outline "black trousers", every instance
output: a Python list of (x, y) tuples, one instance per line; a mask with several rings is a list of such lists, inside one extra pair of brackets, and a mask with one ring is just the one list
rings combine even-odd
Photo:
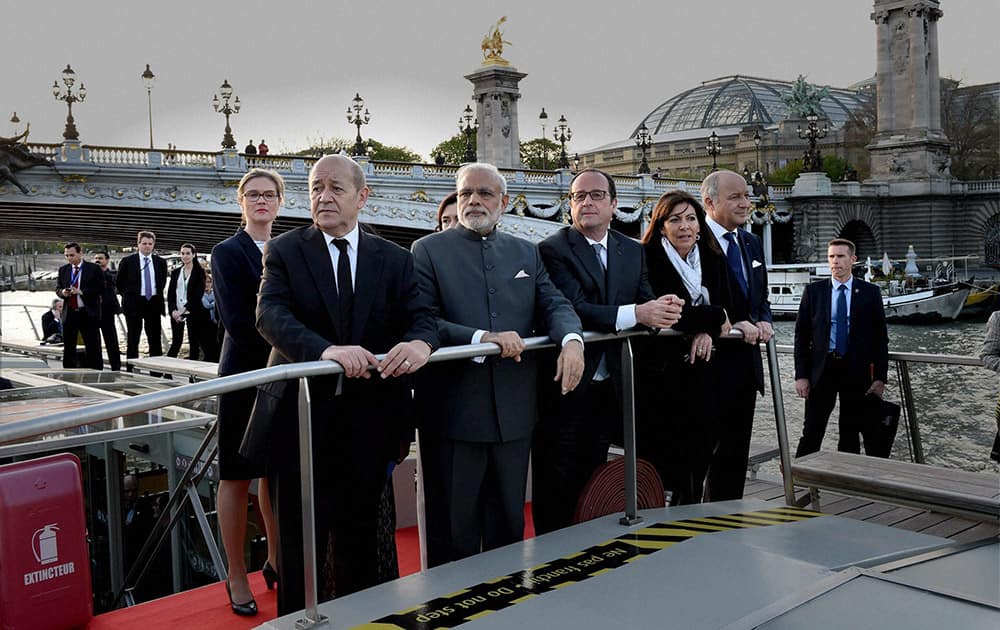
[(864, 378), (850, 372), (847, 368), (847, 361), (831, 354), (827, 357), (822, 374), (815, 386), (810, 388), (809, 396), (806, 400), (803, 432), (794, 457), (800, 457), (820, 450), (829, 418), (839, 395), (840, 402), (838, 451), (860, 453), (860, 436), (864, 430), (864, 424), (861, 420), (864, 396), (867, 389)]
[(179, 353), (182, 343), (185, 329), (187, 330), (189, 345), (189, 350), (188, 359), (197, 360), (200, 354), (199, 345), (199, 339), (195, 332), (191, 315), (178, 323), (172, 316), (170, 320), (171, 330), (171, 343), (167, 351), (167, 356), (172, 357), (177, 357)]
[[(371, 587), (384, 580), (384, 571), (380, 569), (379, 507), (386, 481), (386, 462), (371, 452), (363, 440), (331, 440), (323, 437), (323, 426), (315, 418), (322, 417), (329, 422), (333, 416), (318, 414), (314, 418), (314, 522), (316, 534), (316, 566), (319, 601), (324, 601)], [(297, 465), (281, 465), (268, 468), (269, 487), (278, 527), (278, 565), (280, 584), (278, 590), (278, 615), (290, 614), (305, 607), (304, 561), (300, 472)]]
[(67, 307), (63, 324), (64, 341), (63, 346), (63, 367), (69, 369), (78, 367), (77, 354), (77, 340), (78, 334), (83, 337), (86, 353), (85, 365), (81, 366), (98, 370), (103, 370), (99, 324), (98, 319), (90, 315), (85, 308), (73, 309)]
[(499, 443), (478, 443), (458, 441), (423, 432), (420, 436), (420, 457), (423, 474), (425, 502), (427, 557), (429, 568), (523, 540), (525, 495), (531, 438)]
[(147, 300), (141, 297), (136, 300), (137, 311), (126, 314), (127, 340), (126, 358), (139, 358), (139, 341), (143, 329), (145, 329), (149, 351), (149, 356), (161, 356), (163, 353), (161, 339), (161, 300)]
[(105, 349), (108, 355), (109, 363), (111, 370), (115, 371), (119, 371), (121, 367), (121, 355), (115, 313), (102, 313), (102, 317), (100, 327)]
[(593, 381), (554, 402), (552, 413), (537, 425), (533, 440), (532, 475), (532, 513), (536, 534), (543, 534), (571, 525), (579, 495), (597, 467), (606, 462), (611, 436), (621, 432), (622, 412), (611, 378), (601, 381)]
[(752, 382), (733, 383), (724, 391), (719, 391), (717, 403), (719, 410), (715, 447), (710, 461), (706, 485), (706, 501), (742, 499), (746, 477), (753, 421), (757, 396), (756, 383)]

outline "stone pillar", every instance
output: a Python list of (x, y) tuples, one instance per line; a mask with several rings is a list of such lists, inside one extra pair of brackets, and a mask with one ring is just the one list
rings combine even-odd
[(518, 84), (527, 75), (508, 65), (490, 64), (464, 77), (473, 83), (474, 89), (473, 97), (476, 102), (476, 114), (479, 125), (477, 135), (477, 161), (487, 162), (501, 168), (521, 168), (517, 105), (520, 95)]
[(871, 18), (876, 22), (878, 59), (877, 79), (878, 131), (868, 147), (871, 154), (872, 171), (871, 180), (890, 182), (890, 194), (921, 194), (931, 192), (947, 192), (949, 143), (941, 128), (936, 21), (942, 16), (938, 0), (875, 0)]

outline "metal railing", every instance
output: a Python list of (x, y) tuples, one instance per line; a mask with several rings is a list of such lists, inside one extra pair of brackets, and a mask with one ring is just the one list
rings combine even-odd
[[(311, 627), (324, 621), (319, 613), (315, 558), (316, 536), (313, 519), (314, 509), (313, 501), (311, 400), (308, 381), (310, 377), (339, 374), (343, 372), (340, 365), (331, 361), (314, 361), (266, 368), (95, 405), (85, 408), (43, 416), (0, 427), (0, 445), (127, 415), (191, 401), (282, 380), (299, 379), (299, 399), (298, 403), (303, 523), (303, 540), (306, 618), (300, 621), (300, 627)], [(638, 514), (635, 427), (634, 382), (631, 337), (650, 335), (642, 331), (629, 331), (618, 334), (584, 333), (586, 343), (614, 341), (623, 343), (622, 361), (623, 387), (626, 392), (623, 409), (625, 428), (625, 512), (621, 520), (622, 524), (629, 525), (642, 521)], [(501, 354), (499, 346), (491, 343), (441, 348), (432, 354), (429, 363)], [(525, 338), (526, 352), (555, 347), (548, 337)], [(773, 338), (768, 345), (768, 355), (773, 383), (780, 383)], [(781, 390), (780, 386), (771, 388), (775, 399), (776, 420), (780, 412), (779, 433), (783, 430), (784, 422)], [(791, 470), (786, 438), (781, 454), (783, 470)], [(658, 333), (664, 336), (684, 336), (676, 331), (669, 330)], [(59, 449), (58, 440), (45, 443), (50, 450)], [(738, 340), (742, 336), (737, 330), (726, 336)], [(171, 501), (176, 501), (173, 495), (184, 491), (179, 487), (173, 490)]]
[[(910, 449), (911, 461), (922, 464), (926, 463), (924, 453), (920, 428), (910, 376), (909, 364), (914, 363), (976, 367), (983, 367), (981, 358), (971, 356), (889, 351), (888, 360), (896, 364), (896, 382), (901, 400), (902, 416), (901, 420), (905, 421), (907, 438)], [(790, 345), (776, 345), (776, 351), (781, 354), (794, 354), (794, 347)]]

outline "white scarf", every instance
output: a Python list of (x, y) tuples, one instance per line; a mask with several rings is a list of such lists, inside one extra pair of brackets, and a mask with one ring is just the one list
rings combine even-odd
[(674, 268), (680, 275), (687, 291), (693, 297), (693, 305), (710, 304), (708, 289), (702, 285), (702, 276), (699, 249), (695, 243), (684, 260), (666, 237), (661, 237), (662, 246)]

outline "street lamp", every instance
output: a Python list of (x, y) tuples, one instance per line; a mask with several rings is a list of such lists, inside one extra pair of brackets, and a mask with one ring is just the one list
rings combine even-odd
[(355, 144), (353, 148), (352, 156), (362, 156), (366, 155), (366, 149), (360, 133), (361, 126), (369, 123), (370, 119), (370, 114), (358, 92), (350, 104), (347, 108), (346, 115), (348, 123), (356, 126), (357, 132)]
[(638, 171), (639, 174), (646, 174), (651, 173), (647, 159), (647, 151), (651, 145), (651, 134), (643, 121), (639, 128), (635, 138), (635, 143), (640, 150), (642, 156)]
[(240, 101), (238, 95), (234, 98), (231, 105), (230, 100), (233, 96), (233, 89), (226, 78), (220, 87), (218, 93), (213, 96), (213, 107), (215, 111), (224, 114), (226, 121), (225, 131), (221, 146), (225, 149), (236, 149), (237, 145), (232, 135), (232, 130), (230, 126), (230, 116), (239, 113), (240, 109)]
[(759, 173), (760, 172), (759, 163), (759, 159), (760, 147), (762, 139), (758, 129), (754, 131), (753, 141), (755, 145), (755, 171)]
[(86, 91), (85, 84), (81, 83), (75, 95), (72, 89), (76, 79), (76, 75), (68, 63), (62, 74), (62, 79), (66, 88), (64, 92), (55, 80), (53, 84), (53, 95), (56, 100), (67, 102), (68, 112), (65, 129), (63, 134), (64, 140), (78, 140), (79, 136), (72, 113), (72, 104), (76, 102), (84, 102), (86, 95)]
[(581, 161), (580, 157), (578, 153), (575, 153), (573, 159), (573, 172), (575, 173), (579, 171), (579, 169)]
[(477, 151), (473, 141), (474, 136), (478, 130), (478, 120), (474, 118), (472, 108), (468, 104), (459, 119), (458, 124), (460, 133), (464, 135), (466, 140), (465, 151), (463, 158), (463, 163), (471, 163), (477, 161)]
[[(16, 110), (9, 119), (11, 132), (11, 138), (17, 138), (20, 134), (19, 129), (19, 125), (21, 121), (17, 115)], [(27, 127), (25, 131), (27, 132)], [(24, 139), (26, 140), (26, 136)]]
[(539, 116), (539, 120), (541, 125), (541, 137), (543, 141), (541, 148), (542, 150), (543, 166), (543, 170), (547, 170), (547, 149), (544, 145), (546, 124), (548, 116), (543, 107)]
[(821, 128), (817, 125), (818, 117), (814, 112), (806, 116), (807, 124), (806, 129), (802, 129), (800, 125), (796, 127), (798, 138), (808, 140), (809, 146), (804, 156), (803, 172), (818, 172), (822, 170), (822, 161), (819, 149), (817, 147), (817, 140), (826, 137), (829, 131), (826, 121)]
[(566, 143), (571, 140), (572, 132), (564, 115), (561, 116), (554, 128), (554, 140), (560, 143), (561, 148), (560, 153), (559, 168), (564, 169), (569, 169), (569, 160), (565, 150)]
[(149, 64), (146, 64), (146, 69), (141, 75), (142, 78), (147, 91), (147, 97), (149, 121), (149, 137), (150, 149), (153, 150), (152, 118), (151, 109), (151, 92), (155, 79), (155, 75), (151, 72)]
[(717, 157), (721, 152), (721, 148), (719, 139), (715, 131), (713, 131), (709, 139), (708, 144), (706, 147), (708, 154), (712, 156), (712, 167), (711, 171), (714, 172), (718, 170), (717, 165)]

